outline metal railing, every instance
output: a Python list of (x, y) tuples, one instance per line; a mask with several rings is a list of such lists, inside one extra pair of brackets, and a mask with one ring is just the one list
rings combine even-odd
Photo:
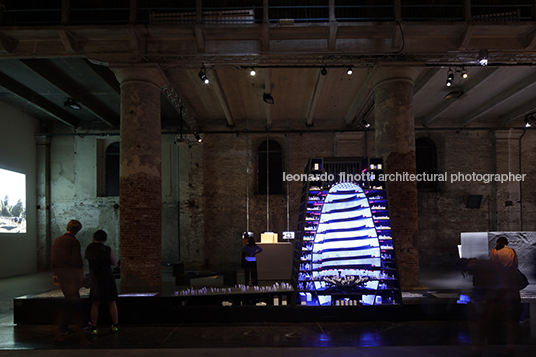
[(171, 24), (182, 25), (207, 24), (248, 25), (262, 23), (282, 24), (340, 22), (426, 21), (533, 21), (535, 17), (535, 8), (536, 0), (346, 0), (254, 0), (247, 1), (233, 0), (224, 1), (212, 0), (27, 0), (0, 0), (0, 25), (9, 26), (83, 25), (118, 24), (136, 23), (141, 24)]

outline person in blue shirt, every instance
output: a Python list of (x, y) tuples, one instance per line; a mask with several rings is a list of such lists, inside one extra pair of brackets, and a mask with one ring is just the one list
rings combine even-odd
[(257, 262), (256, 255), (263, 251), (256, 243), (254, 237), (249, 236), (247, 244), (243, 246), (242, 251), (242, 267), (244, 268), (245, 280), (245, 285), (249, 285), (251, 275), (251, 285), (258, 285)]

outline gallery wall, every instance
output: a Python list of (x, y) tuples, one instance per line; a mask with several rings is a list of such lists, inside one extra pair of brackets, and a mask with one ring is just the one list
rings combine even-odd
[(32, 273), (37, 271), (36, 207), (36, 146), (34, 137), (39, 128), (39, 124), (37, 120), (3, 103), (0, 103), (0, 131), (1, 135), (0, 146), (0, 168), (26, 174), (26, 195), (27, 225), (26, 233), (6, 233), (0, 234), (0, 278)]

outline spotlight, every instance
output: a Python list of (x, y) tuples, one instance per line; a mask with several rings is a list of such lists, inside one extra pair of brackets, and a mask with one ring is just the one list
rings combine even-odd
[(263, 101), (268, 104), (274, 104), (274, 99), (271, 95), (271, 94), (268, 93), (264, 93), (263, 96)]
[(74, 110), (80, 110), (82, 108), (81, 105), (76, 102), (71, 98), (67, 98), (67, 101), (64, 102), (64, 106), (67, 106)]
[(193, 134), (195, 138), (197, 141), (197, 142), (201, 143), (202, 141), (202, 139), (198, 133), (194, 131)]
[(370, 123), (369, 123), (364, 119), (362, 119), (361, 123), (365, 128), (369, 128), (370, 127)]
[(198, 74), (199, 78), (206, 84), (210, 83), (209, 82), (209, 80), (207, 76), (206, 75), (206, 71), (204, 67), (203, 67)]
[(321, 75), (325, 76), (327, 74), (327, 70), (324, 66), (321, 70)]
[(349, 74), (349, 76), (352, 75), (353, 71), (351, 65), (347, 70), (346, 72), (348, 76)]
[(251, 76), (255, 76), (256, 74), (256, 72), (254, 68), (252, 66), (250, 73)]
[(464, 79), (468, 78), (468, 74), (466, 69), (463, 66), (461, 72), (461, 77)]
[(488, 65), (489, 55), (488, 51), (485, 49), (481, 49), (479, 53), (479, 57), (478, 58), (480, 65), (484, 66)]
[(447, 75), (446, 86), (448, 87), (452, 86), (454, 79), (454, 74), (451, 69), (450, 67)]
[(526, 116), (525, 119), (525, 127), (530, 127), (532, 126), (532, 122), (535, 122), (536, 124), (536, 119), (533, 114)]

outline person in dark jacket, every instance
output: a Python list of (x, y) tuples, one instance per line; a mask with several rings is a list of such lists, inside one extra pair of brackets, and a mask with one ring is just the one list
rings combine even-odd
[(55, 239), (51, 251), (51, 266), (53, 274), (59, 285), (65, 297), (65, 300), (59, 314), (58, 323), (58, 330), (54, 339), (57, 342), (62, 342), (64, 332), (68, 330), (68, 325), (71, 320), (78, 325), (77, 332), (81, 346), (90, 344), (84, 334), (84, 330), (85, 320), (80, 301), (79, 289), (82, 287), (84, 278), (83, 271), (83, 262), (80, 243), (75, 236), (82, 228), (82, 224), (76, 220), (72, 220), (66, 225), (67, 232), (63, 235)]
[(116, 259), (110, 247), (105, 245), (107, 238), (106, 232), (102, 230), (98, 230), (93, 235), (94, 242), (88, 245), (85, 252), (85, 257), (89, 263), (91, 280), (90, 299), (92, 300), (91, 313), (92, 334), (97, 336), (98, 332), (97, 326), (100, 302), (107, 302), (109, 310), (113, 323), (111, 327), (111, 332), (117, 332), (119, 327), (118, 318), (118, 311), (116, 303), (118, 295), (115, 280), (112, 269), (112, 266), (116, 264)]

